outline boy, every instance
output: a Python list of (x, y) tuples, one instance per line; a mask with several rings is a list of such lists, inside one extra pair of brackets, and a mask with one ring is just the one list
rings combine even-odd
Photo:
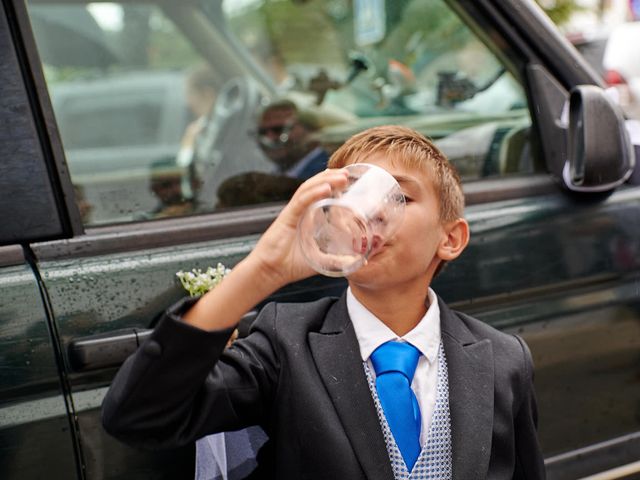
[[(260, 425), (271, 438), (260, 453), (257, 477), (285, 479), (349, 479), (438, 478), (471, 479), (544, 478), (544, 468), (536, 434), (536, 410), (532, 382), (532, 363), (528, 349), (519, 338), (504, 334), (468, 316), (451, 311), (428, 287), (441, 265), (458, 257), (469, 242), (468, 223), (462, 218), (463, 196), (458, 176), (438, 148), (421, 135), (405, 127), (375, 127), (352, 137), (332, 155), (329, 169), (305, 181), (250, 253), (220, 285), (197, 301), (186, 301), (170, 309), (147, 343), (123, 365), (104, 401), (104, 428), (128, 443), (148, 447), (166, 447), (186, 444), (210, 433)], [(349, 289), (340, 299), (323, 299), (309, 304), (269, 304), (263, 309), (250, 335), (223, 353), (225, 343), (242, 314), (282, 286), (314, 274), (302, 258), (296, 240), (297, 221), (308, 206), (346, 184), (345, 164), (367, 162), (383, 167), (398, 179), (407, 200), (403, 222), (394, 237), (372, 253), (366, 265), (348, 277)]]

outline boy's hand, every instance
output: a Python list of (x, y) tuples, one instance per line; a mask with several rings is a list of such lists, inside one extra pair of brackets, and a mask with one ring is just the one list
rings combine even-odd
[(333, 188), (338, 189), (345, 187), (347, 183), (347, 170), (325, 170), (302, 184), (276, 219), (260, 239), (251, 254), (234, 267), (221, 283), (202, 297), (183, 317), (184, 322), (205, 330), (217, 330), (229, 328), (237, 324), (243, 314), (281, 287), (291, 282), (311, 276), (314, 272), (304, 259), (297, 240), (297, 227), (299, 219), (309, 206), (320, 199), (330, 197)]
[(344, 169), (327, 169), (304, 182), (298, 189), (280, 214), (259, 240), (255, 248), (246, 261), (252, 262), (262, 278), (269, 283), (273, 283), (274, 290), (292, 282), (306, 278), (316, 273), (306, 262), (302, 254), (297, 238), (297, 228), (299, 220), (310, 205), (321, 199), (330, 197), (333, 189), (340, 189), (346, 187), (348, 172)]

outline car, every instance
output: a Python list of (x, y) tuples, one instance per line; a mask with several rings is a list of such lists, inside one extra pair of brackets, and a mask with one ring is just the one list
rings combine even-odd
[[(92, 205), (91, 217), (94, 224), (126, 220), (136, 213), (140, 214), (152, 210), (156, 202), (149, 193), (149, 179), (154, 163), (175, 157), (179, 149), (181, 138), (190, 118), (185, 97), (186, 81), (184, 72), (176, 71), (152, 72), (136, 71), (90, 79), (82, 78), (58, 83), (51, 86), (51, 98), (69, 166), (74, 173), (74, 183), (82, 187), (85, 201)], [(138, 208), (133, 212), (122, 208), (118, 198), (125, 198)]]
[[(115, 440), (101, 428), (101, 402), (120, 364), (146, 340), (164, 310), (186, 294), (175, 273), (222, 264), (230, 268), (247, 255), (305, 175), (278, 162), (286, 154), (302, 160), (322, 150), (326, 157), (351, 135), (370, 126), (390, 123), (410, 126), (435, 140), (462, 175), (472, 242), (460, 259), (444, 268), (433, 287), (448, 304), (506, 332), (520, 334), (532, 349), (539, 411), (539, 433), (549, 478), (564, 479), (637, 471), (640, 446), (640, 300), (640, 189), (636, 158), (640, 151), (635, 128), (604, 90), (606, 83), (566, 40), (533, 1), (414, 0), (407, 2), (296, 1), (230, 2), (214, 0), (90, 2), (86, 0), (10, 0), (0, 6), (0, 122), (0, 202), (0, 479), (194, 478), (194, 444), (163, 452), (138, 451)], [(345, 279), (316, 276), (278, 290), (268, 301), (306, 301), (343, 292)], [(187, 88), (202, 66), (209, 70), (216, 99), (209, 105)], [(281, 124), (266, 124), (267, 113), (275, 109), (283, 115)]]
[(634, 118), (640, 119), (640, 54), (637, 45), (640, 40), (640, 21), (622, 23), (613, 28), (609, 35), (603, 56), (602, 63), (605, 70), (605, 77), (608, 83), (617, 89), (621, 98), (621, 102), (626, 106)]
[(609, 86), (613, 95), (623, 108), (629, 118), (640, 119), (640, 60), (638, 49), (634, 47), (640, 39), (640, 21), (634, 21), (619, 24), (608, 30), (568, 36), (574, 45), (596, 71), (602, 75)]

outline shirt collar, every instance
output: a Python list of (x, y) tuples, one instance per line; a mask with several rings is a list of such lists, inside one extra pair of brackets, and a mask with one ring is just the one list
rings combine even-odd
[(430, 287), (428, 290), (429, 308), (416, 327), (402, 337), (398, 337), (395, 333), (356, 299), (349, 287), (346, 300), (348, 312), (355, 330), (360, 349), (362, 360), (366, 362), (375, 349), (387, 341), (396, 340), (406, 341), (419, 349), (422, 355), (432, 364), (436, 359), (440, 342), (440, 312), (437, 297), (434, 291)]

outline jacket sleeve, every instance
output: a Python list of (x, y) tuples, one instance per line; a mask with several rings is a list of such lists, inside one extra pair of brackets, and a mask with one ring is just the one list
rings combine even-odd
[(542, 480), (546, 478), (543, 456), (538, 440), (537, 431), (537, 407), (533, 382), (533, 363), (530, 350), (522, 338), (516, 336), (523, 350), (522, 400), (516, 415), (514, 428), (515, 432), (515, 444), (516, 462), (514, 474), (514, 479), (523, 480)]
[(181, 322), (181, 316), (196, 300), (187, 298), (168, 310), (150, 337), (123, 365), (113, 381), (103, 402), (102, 417), (105, 431), (129, 445), (146, 448), (169, 448), (181, 446), (214, 432), (238, 429), (262, 423), (271, 407), (278, 376), (279, 365), (274, 345), (276, 304), (267, 305), (260, 314), (251, 333), (247, 338), (236, 341), (232, 347), (224, 350), (233, 329), (208, 332)]

